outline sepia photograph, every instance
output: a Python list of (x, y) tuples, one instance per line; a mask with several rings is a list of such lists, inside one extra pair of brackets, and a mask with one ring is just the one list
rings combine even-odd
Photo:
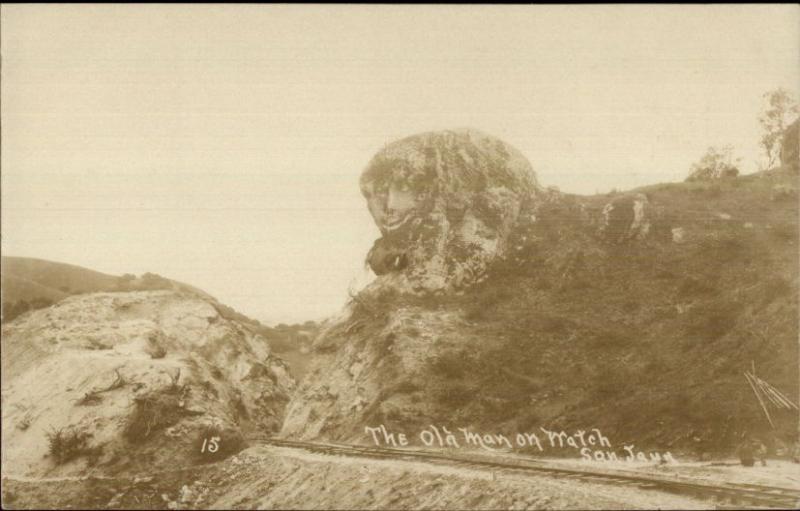
[(800, 7), (796, 4), (633, 5), (169, 4), (2, 4), (0, 8), (0, 165), (2, 509), (271, 510), (430, 510), (799, 509), (800, 492)]

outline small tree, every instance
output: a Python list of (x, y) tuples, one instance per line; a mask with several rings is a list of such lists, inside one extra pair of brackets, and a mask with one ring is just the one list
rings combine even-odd
[(692, 165), (690, 174), (685, 181), (709, 180), (732, 177), (736, 177), (739, 173), (737, 166), (742, 158), (733, 158), (733, 146), (728, 145), (721, 148), (713, 147), (709, 147), (703, 157), (697, 162)]
[(798, 104), (787, 89), (779, 88), (763, 94), (767, 104), (759, 119), (763, 132), (760, 143), (765, 152), (767, 163), (767, 168), (773, 167), (780, 153), (781, 141), (786, 128), (798, 113)]

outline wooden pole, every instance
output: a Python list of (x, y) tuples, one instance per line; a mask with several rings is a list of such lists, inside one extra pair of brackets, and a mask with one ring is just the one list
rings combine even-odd
[(793, 402), (779, 390), (767, 382), (758, 378), (762, 386), (770, 393), (777, 398), (777, 399), (785, 408), (790, 409), (797, 409), (797, 405)]
[(758, 377), (754, 377), (755, 382), (764, 395), (775, 405), (779, 408), (787, 408), (787, 406), (774, 391), (768, 383)]
[(768, 412), (759, 393), (751, 379), (750, 375), (745, 371), (745, 376), (759, 403), (760, 404), (771, 427), (774, 429), (774, 425)]

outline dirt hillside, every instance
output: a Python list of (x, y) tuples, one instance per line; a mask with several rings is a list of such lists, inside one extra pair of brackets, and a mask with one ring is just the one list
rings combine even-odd
[(69, 297), (48, 308), (29, 312), (2, 327), (3, 473), (29, 476), (62, 475), (148, 471), (154, 466), (180, 466), (211, 461), (243, 449), (251, 438), (275, 433), (282, 425), (284, 407), (295, 384), (285, 363), (271, 353), (267, 342), (244, 325), (221, 316), (215, 304), (192, 294), (169, 291), (146, 291), (125, 293), (96, 293)]

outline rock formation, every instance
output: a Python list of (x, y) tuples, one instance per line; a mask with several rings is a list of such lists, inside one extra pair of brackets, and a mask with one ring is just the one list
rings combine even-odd
[(613, 242), (623, 242), (635, 239), (643, 239), (648, 235), (651, 226), (650, 209), (649, 201), (644, 194), (639, 193), (631, 196), (622, 196), (611, 201), (603, 209), (603, 217), (600, 231), (602, 236), (607, 240)]
[[(510, 433), (530, 430), (599, 427), (619, 442), (682, 445), (695, 434), (724, 449), (762, 417), (754, 400), (745, 415), (738, 411), (743, 357), (757, 349), (749, 330), (769, 323), (782, 332), (771, 352), (758, 362), (786, 388), (797, 381), (797, 367), (785, 362), (796, 355), (796, 200), (764, 201), (766, 186), (784, 186), (796, 194), (797, 180), (785, 172), (764, 173), (770, 181), (732, 178), (712, 188), (692, 183), (667, 183), (624, 194), (578, 196), (540, 188), (523, 157), (503, 143), (477, 132), (446, 132), (416, 135), (389, 145), (371, 161), (361, 180), (362, 189), (382, 235), (367, 258), (378, 278), (355, 296), (339, 316), (327, 320), (312, 344), (313, 361), (287, 407), (281, 435), (288, 438), (373, 443), (365, 427), (386, 426), (391, 432), (415, 436), (430, 425)], [(750, 214), (743, 216), (728, 210), (735, 200)], [(723, 431), (707, 428), (710, 423), (727, 425)]]
[[(214, 303), (192, 294), (169, 291), (146, 291), (122, 293), (98, 293), (69, 297), (51, 307), (27, 313), (2, 327), (3, 465), (16, 475), (69, 474), (84, 471), (88, 464), (106, 471), (147, 469), (153, 465), (174, 467), (203, 460), (200, 451), (204, 433), (213, 431), (220, 453), (241, 447), (243, 436), (272, 433), (281, 426), (284, 407), (295, 384), (284, 362), (272, 355), (266, 341), (242, 324), (222, 316)], [(74, 445), (67, 447), (67, 439), (74, 439)]]
[(781, 148), (780, 159), (783, 166), (794, 168), (795, 170), (800, 169), (800, 118), (791, 123), (787, 128), (784, 133), (781, 144)]
[(474, 282), (492, 260), (504, 253), (508, 234), (519, 214), (524, 201), (535, 197), (542, 192), (529, 163), (517, 150), (497, 139), (474, 130), (458, 130), (425, 133), (405, 138), (387, 146), (374, 157), (362, 175), (360, 184), (370, 212), (382, 234), (368, 255), (368, 264), (381, 280), (391, 280), (394, 287), (408, 291), (431, 291), (455, 289)]
[(310, 438), (360, 438), (364, 425), (374, 425), (387, 417), (423, 422), (441, 412), (442, 404), (414, 389), (416, 378), (431, 385), (431, 362), (449, 357), (454, 346), (465, 345), (470, 323), (458, 310), (435, 310), (418, 302), (433, 293), (435, 302), (464, 293), (487, 278), (487, 271), (494, 263), (536, 266), (538, 246), (559, 253), (550, 261), (561, 260), (560, 276), (574, 273), (566, 267), (581, 267), (583, 251), (572, 242), (557, 250), (549, 240), (567, 227), (560, 218), (566, 214), (580, 231), (591, 231), (596, 238), (618, 243), (644, 239), (650, 231), (652, 219), (650, 203), (642, 193), (615, 199), (601, 211), (590, 212), (576, 199), (539, 185), (528, 161), (518, 151), (497, 139), (473, 130), (423, 133), (389, 144), (373, 158), (362, 175), (360, 185), (371, 213), (381, 233), (366, 259), (378, 278), (358, 294), (340, 317), (330, 319), (313, 344), (314, 363), (288, 408), (282, 435)]

